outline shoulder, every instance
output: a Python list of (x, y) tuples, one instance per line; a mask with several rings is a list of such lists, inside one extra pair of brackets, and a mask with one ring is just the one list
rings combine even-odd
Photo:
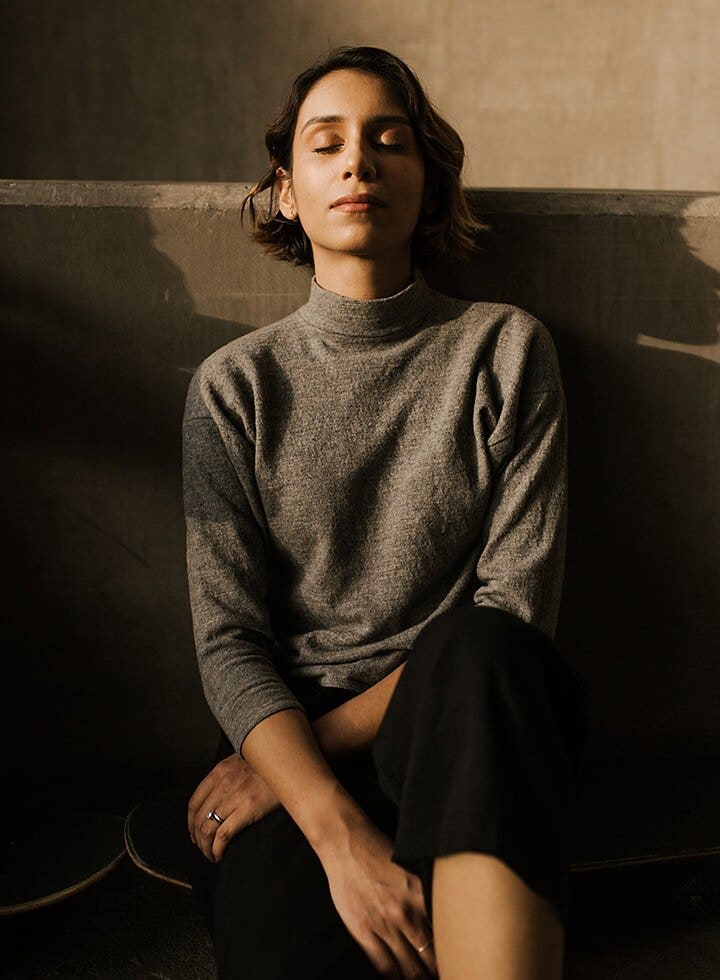
[(292, 336), (292, 327), (297, 323), (297, 310), (287, 316), (272, 323), (251, 329), (246, 333), (230, 341), (211, 353), (198, 365), (196, 372), (208, 381), (222, 378), (241, 369), (251, 369), (254, 364), (277, 351), (279, 346), (286, 346)]
[(527, 367), (537, 362), (539, 368), (554, 373), (557, 368), (557, 352), (551, 332), (540, 319), (522, 307), (509, 303), (490, 301), (460, 299), (439, 292), (436, 307), (436, 318), (454, 327), (473, 346), (482, 349), (491, 368), (503, 373), (524, 372)]
[(294, 332), (291, 328), (296, 324), (296, 311), (281, 319), (253, 329), (218, 348), (202, 360), (194, 370), (187, 389), (183, 419), (184, 428), (195, 420), (211, 418), (221, 429), (239, 431), (254, 439), (256, 424), (256, 406), (262, 378), (271, 378), (277, 364), (278, 350), (288, 355), (288, 346), (293, 344)]
[(503, 312), (501, 329), (498, 334), (498, 348), (504, 358), (521, 369), (524, 376), (530, 380), (534, 387), (545, 376), (551, 383), (559, 372), (557, 350), (551, 333), (545, 323), (525, 309), (511, 304), (499, 304)]
[(467, 327), (480, 327), (491, 328), (506, 343), (514, 339), (530, 338), (541, 335), (541, 342), (551, 341), (550, 334), (543, 322), (526, 310), (513, 304), (495, 301), (471, 300), (453, 296), (433, 289), (436, 316), (449, 321), (456, 321)]
[(463, 316), (468, 322), (486, 324), (491, 328), (498, 346), (503, 349), (518, 348), (526, 348), (533, 344), (544, 346), (553, 344), (550, 332), (542, 321), (525, 309), (509, 303), (482, 301), (476, 301), (469, 304)]
[(272, 367), (280, 350), (285, 350), (292, 343), (297, 319), (297, 310), (285, 317), (272, 323), (254, 328), (218, 348), (203, 359), (194, 370), (188, 388), (187, 403), (202, 410), (202, 405), (206, 414), (211, 405), (225, 404), (230, 405), (252, 399), (259, 375)]

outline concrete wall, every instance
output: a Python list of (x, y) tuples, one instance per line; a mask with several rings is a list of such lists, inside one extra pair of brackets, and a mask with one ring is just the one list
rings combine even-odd
[[(181, 417), (189, 376), (202, 358), (237, 335), (286, 315), (306, 300), (310, 273), (264, 257), (239, 226), (237, 204), (248, 185), (193, 185), (8, 182), (0, 184), (0, 225), (4, 374), (2, 503), (5, 529), (5, 668), (1, 712), (9, 728), (7, 769), (19, 799), (64, 799), (126, 811), (139, 797), (160, 786), (186, 788), (209, 759), (218, 731), (203, 698), (196, 666), (186, 588), (180, 457)], [(648, 754), (711, 755), (718, 746), (720, 497), (720, 301), (720, 195), (484, 191), (472, 194), (494, 228), (473, 266), (436, 266), (427, 273), (432, 284), (454, 295), (514, 302), (541, 317), (553, 334), (561, 361), (570, 418), (570, 530), (558, 645), (578, 669), (590, 694), (593, 719), (590, 753), (598, 758)]]
[(332, 45), (367, 43), (391, 49), (414, 65), (439, 108), (462, 135), (468, 152), (467, 185), (481, 187), (616, 188), (718, 190), (720, 186), (720, 17), (716, 0), (636, 0), (596, 3), (573, 0), (513, 0), (507, 3), (471, 0), (368, 0), (361, 4), (330, 0), (266, 0), (262, 3), (215, 0), (126, 0), (121, 4), (98, 0), (9, 0), (3, 6), (5, 94), (0, 110), (5, 136), (0, 152), (1, 178), (203, 181), (254, 180), (266, 167), (263, 131), (283, 100), (293, 77)]

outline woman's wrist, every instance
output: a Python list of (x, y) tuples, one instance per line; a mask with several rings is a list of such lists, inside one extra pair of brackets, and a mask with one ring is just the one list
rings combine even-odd
[(305, 813), (303, 832), (314, 851), (321, 859), (324, 855), (341, 850), (346, 847), (354, 831), (369, 821), (367, 815), (341, 783), (337, 781), (328, 787), (328, 793), (323, 793), (312, 813)]

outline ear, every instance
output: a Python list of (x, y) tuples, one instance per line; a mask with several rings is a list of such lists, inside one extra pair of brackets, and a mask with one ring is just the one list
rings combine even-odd
[(284, 217), (290, 220), (295, 220), (298, 215), (292, 188), (292, 177), (283, 167), (277, 167), (275, 186), (278, 194), (279, 208)]

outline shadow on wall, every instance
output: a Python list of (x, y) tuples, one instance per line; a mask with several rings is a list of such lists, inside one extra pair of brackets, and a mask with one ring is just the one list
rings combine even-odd
[[(36, 806), (57, 801), (124, 812), (150, 791), (194, 788), (215, 748), (216, 728), (203, 697), (196, 666), (186, 588), (181, 475), (181, 420), (187, 382), (205, 355), (256, 326), (279, 319), (306, 301), (310, 273), (265, 258), (247, 239), (233, 208), (3, 206), (4, 239), (15, 244), (3, 260), (6, 410), (4, 497), (9, 600), (6, 624), (12, 697), (3, 707), (14, 733), (8, 769), (20, 796)], [(477, 192), (477, 203), (495, 228), (472, 267), (439, 264), (427, 271), (430, 283), (458, 296), (515, 303), (545, 321), (558, 346), (570, 416), (570, 519), (565, 590), (557, 642), (578, 668), (590, 695), (597, 751), (700, 750), (720, 735), (714, 701), (720, 677), (716, 654), (718, 524), (718, 354), (720, 217), (687, 217), (696, 196), (668, 195), (655, 212), (643, 211), (643, 194), (630, 194), (633, 214), (598, 214), (584, 210), (598, 195), (576, 193), (566, 214), (563, 193), (544, 195), (545, 213), (538, 206), (539, 192)]]
[[(186, 588), (181, 476), (181, 423), (185, 394), (193, 368), (204, 356), (250, 327), (195, 313), (181, 270), (155, 247), (151, 213), (143, 208), (87, 208), (79, 207), (3, 208), (7, 240), (15, 244), (2, 269), (6, 411), (4, 510), (7, 515), (5, 551), (9, 575), (6, 638), (13, 699), (2, 707), (16, 734), (9, 764), (22, 795), (36, 805), (55, 800), (125, 812), (144, 786), (156, 786), (159, 778), (186, 784), (188, 774), (215, 749), (216, 733), (202, 698), (196, 666)], [(201, 255), (207, 246), (200, 234), (194, 245)]]
[[(438, 275), (461, 295), (478, 295), (523, 306), (544, 321), (556, 340), (569, 412), (569, 521), (565, 585), (556, 641), (586, 680), (593, 717), (590, 755), (715, 753), (720, 731), (715, 704), (720, 675), (716, 644), (720, 626), (718, 559), (720, 552), (720, 298), (720, 211), (717, 197), (675, 194), (590, 194), (594, 207), (579, 194), (505, 193), (493, 204), (491, 193), (477, 195), (494, 229), (482, 268), (457, 274), (447, 266)], [(504, 214), (487, 210), (505, 205)]]

